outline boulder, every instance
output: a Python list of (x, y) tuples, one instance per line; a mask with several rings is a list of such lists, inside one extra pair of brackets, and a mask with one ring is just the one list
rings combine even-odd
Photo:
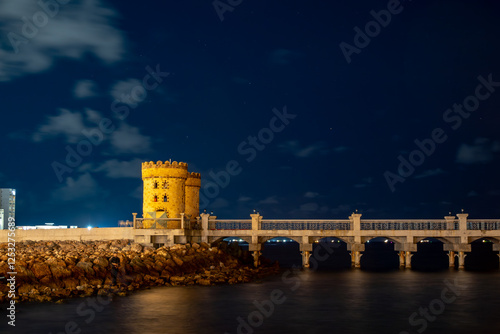
[(143, 248), (143, 246), (142, 245), (138, 243), (135, 243), (130, 246), (130, 250), (134, 252), (142, 252)]
[(31, 267), (31, 271), (32, 271), (34, 276), (39, 280), (43, 279), (43, 278), (47, 277), (50, 279), (52, 278), (52, 274), (49, 267), (46, 263), (34, 263)]

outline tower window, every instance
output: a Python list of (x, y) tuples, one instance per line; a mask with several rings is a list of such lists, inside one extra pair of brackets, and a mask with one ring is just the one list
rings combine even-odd
[(153, 201), (156, 202), (157, 202), (158, 199), (156, 195), (155, 194)]
[(166, 181), (164, 181), (162, 187), (164, 189), (168, 189), (168, 182)]
[(163, 197), (163, 202), (167, 202), (168, 200), (168, 198), (165, 194)]
[(155, 181), (153, 186), (155, 190), (156, 189), (158, 188), (158, 182)]

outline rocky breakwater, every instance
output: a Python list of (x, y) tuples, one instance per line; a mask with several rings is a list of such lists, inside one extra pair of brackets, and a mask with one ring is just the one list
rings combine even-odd
[[(277, 265), (266, 265), (256, 268), (236, 256), (239, 252), (224, 244), (220, 247), (210, 247), (207, 243), (178, 245), (157, 248), (145, 247), (127, 240), (78, 242), (74, 241), (26, 241), (16, 244), (16, 297), (18, 301), (58, 301), (71, 297), (84, 297), (96, 295), (108, 295), (112, 294), (123, 295), (130, 291), (154, 286), (230, 284), (248, 282), (272, 274), (277, 273), (279, 269)], [(7, 244), (0, 244), (0, 276), (8, 277)], [(119, 272), (116, 286), (112, 285), (111, 267), (109, 261), (114, 255), (120, 259)], [(4, 278), (0, 283), (0, 302), (6, 302), (9, 288)]]

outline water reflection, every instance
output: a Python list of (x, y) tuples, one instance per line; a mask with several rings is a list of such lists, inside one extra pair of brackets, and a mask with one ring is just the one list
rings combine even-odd
[[(500, 306), (499, 272), (483, 273), (452, 271), (425, 273), (406, 270), (377, 273), (355, 270), (336, 272), (304, 272), (278, 276), (260, 283), (206, 287), (167, 287), (140, 291), (126, 297), (115, 298), (111, 303), (100, 308), (92, 308), (83, 300), (72, 300), (63, 305), (53, 304), (20, 305), (17, 320), (16, 333), (66, 333), (65, 328), (68, 322), (74, 322), (81, 333), (155, 333), (238, 333), (238, 328), (244, 321), (248, 330), (240, 328), (240, 333), (294, 333), (398, 333), (405, 331), (416, 333), (423, 328), (423, 317), (419, 313), (421, 308), (427, 309), (438, 304), (447, 281), (459, 286), (459, 295), (452, 303), (443, 303), (445, 309), (430, 321), (426, 321), (425, 333), (497, 333), (500, 326), (500, 318), (495, 315)], [(281, 292), (281, 303), (269, 304), (272, 294), (277, 291)], [(1, 322), (0, 333), (7, 333), (6, 322)], [(413, 324), (408, 320), (415, 313)], [(95, 316), (89, 316), (92, 309)], [(250, 323), (260, 325), (251, 327)]]

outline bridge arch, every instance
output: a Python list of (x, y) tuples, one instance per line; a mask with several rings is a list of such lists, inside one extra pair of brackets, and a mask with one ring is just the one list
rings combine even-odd
[(263, 244), (268, 241), (274, 239), (279, 238), (283, 238), (290, 239), (300, 244), (302, 241), (301, 237), (285, 236), (278, 235), (274, 236), (264, 236), (259, 238), (259, 242)]
[(324, 269), (329, 270), (340, 270), (352, 268), (352, 257), (348, 249), (349, 243), (341, 238), (328, 236), (326, 237), (315, 237), (312, 243), (312, 249), (309, 261), (311, 268), (320, 270)]
[(498, 270), (499, 266), (498, 252), (500, 248), (498, 238), (492, 237), (482, 237), (480, 238), (474, 238), (470, 240), (471, 250), (465, 258), (464, 265), (466, 269), (475, 271), (494, 270)]
[(402, 242), (402, 238), (381, 236), (377, 236), (375, 237), (366, 237), (364, 244), (365, 244), (365, 250), (361, 258), (360, 265), (362, 269), (371, 270), (395, 270), (399, 268), (400, 264), (400, 259), (396, 250), (395, 249), (395, 245)]
[(386, 242), (391, 242), (394, 244), (399, 244), (404, 242), (402, 237), (396, 237), (376, 236), (369, 236), (371, 237), (366, 237), (362, 238), (362, 242), (366, 244), (367, 243), (375, 241), (376, 242), (380, 242), (385, 240), (389, 240)]
[(250, 244), (252, 240), (251, 241), (251, 237), (247, 236), (242, 236), (226, 235), (228, 236), (216, 237), (209, 237), (209, 241), (210, 245), (215, 246), (216, 246), (222, 242), (225, 239), (229, 238), (240, 239)]
[(354, 243), (354, 239), (353, 237), (345, 236), (347, 237), (329, 236), (313, 236), (315, 237), (310, 237), (311, 244), (312, 243), (320, 242), (321, 240), (330, 238), (333, 239), (337, 239), (342, 242), (348, 245)]
[[(450, 265), (450, 256), (453, 256), (453, 253), (448, 253), (445, 249), (445, 244), (452, 245), (455, 240), (439, 237), (428, 237), (424, 238), (416, 238), (417, 247), (417, 251), (413, 253), (412, 262), (412, 268), (421, 271), (439, 271), (448, 269)], [(447, 248), (452, 249), (452, 246)]]
[[(281, 267), (285, 267), (302, 266), (302, 255), (300, 249), (301, 237), (294, 237), (282, 236), (278, 235), (276, 236), (267, 236), (259, 238), (259, 242), (261, 242), (262, 246), (262, 252), (261, 250), (262, 257), (266, 259), (271, 262), (277, 261)], [(284, 239), (292, 240), (292, 242), (284, 242), (283, 238)], [(268, 242), (274, 239), (278, 242)]]
[(492, 237), (471, 237), (469, 241), (469, 243), (471, 243), (475, 242), (479, 240), (486, 240), (491, 241), (491, 242), (496, 244), (500, 243), (500, 240), (496, 238)]
[(444, 244), (451, 244), (455, 243), (455, 240), (449, 238), (441, 237), (417, 237), (416, 239), (415, 237), (415, 242), (418, 243), (419, 243), (424, 240), (431, 239), (435, 239), (443, 243)]

